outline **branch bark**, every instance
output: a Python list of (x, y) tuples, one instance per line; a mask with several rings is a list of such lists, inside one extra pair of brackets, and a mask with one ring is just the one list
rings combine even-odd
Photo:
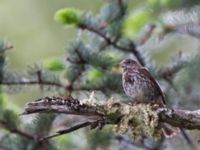
[[(127, 113), (128, 112), (122, 112), (132, 107), (134, 107), (128, 104), (112, 102), (114, 103), (112, 103), (101, 105), (96, 105), (98, 104), (93, 105), (85, 103), (82, 103), (78, 100), (71, 97), (66, 98), (66, 99), (58, 97), (52, 97), (54, 98), (46, 97), (45, 98), (37, 100), (34, 102), (28, 103), (23, 114), (42, 113), (60, 113), (78, 115), (94, 117), (95, 115), (98, 119), (102, 117), (108, 118), (106, 119), (107, 123), (116, 124), (117, 124), (116, 120), (120, 120), (121, 116)], [(200, 130), (200, 110), (191, 111), (187, 110), (164, 108), (159, 108), (156, 110), (158, 115), (159, 119), (160, 122), (164, 122), (176, 127), (184, 128), (189, 130), (196, 129)], [(112, 112), (112, 116), (116, 116), (115, 117), (114, 119), (109, 117), (107, 112), (114, 108), (121, 106), (114, 112)]]
[(89, 116), (102, 116), (94, 106), (90, 106), (86, 104), (81, 104), (80, 101), (71, 97), (64, 98), (58, 97), (49, 98), (51, 97), (44, 97), (46, 98), (39, 99), (33, 102), (28, 103), (27, 106), (22, 114), (22, 115), (26, 114), (39, 113), (60, 113), (76, 115)]
[(164, 109), (159, 112), (159, 117), (160, 121), (165, 122), (173, 126), (179, 127), (182, 128), (191, 129), (189, 130), (196, 129), (200, 130), (200, 110), (191, 111), (187, 110), (183, 110), (177, 109), (175, 110), (171, 109)]

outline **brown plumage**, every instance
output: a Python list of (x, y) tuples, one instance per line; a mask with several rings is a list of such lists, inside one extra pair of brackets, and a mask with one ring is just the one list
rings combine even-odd
[(124, 59), (120, 64), (121, 66), (124, 70), (122, 77), (123, 87), (126, 94), (132, 98), (133, 102), (134, 103), (138, 103), (136, 102), (142, 103), (157, 104), (161, 107), (165, 107), (164, 95), (160, 87), (156, 81), (145, 67), (143, 67), (140, 65), (135, 61), (131, 59)]

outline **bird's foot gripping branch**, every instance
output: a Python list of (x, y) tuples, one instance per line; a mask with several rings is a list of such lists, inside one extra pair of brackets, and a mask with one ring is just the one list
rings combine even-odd
[(131, 130), (131, 135), (134, 139), (142, 135), (145, 136), (151, 137), (155, 139), (159, 138), (161, 134), (160, 124), (164, 122), (177, 127), (191, 129), (200, 129), (200, 110), (195, 111), (181, 110), (175, 110), (164, 108), (160, 108), (156, 106), (157, 105), (152, 106), (148, 104), (143, 104), (131, 105), (119, 102), (109, 101), (105, 102), (105, 104), (101, 105), (93, 103), (93, 104), (87, 102), (82, 104), (81, 101), (71, 97), (65, 98), (56, 97), (50, 98), (51, 97), (47, 97), (28, 103), (23, 114), (42, 113), (57, 113), (70, 114), (84, 116), (88, 118), (88, 120), (75, 126), (69, 128), (65, 130), (59, 131), (55, 134), (47, 137), (44, 137), (40, 140), (45, 140), (62, 134), (66, 134), (87, 126), (89, 126), (93, 129), (94, 128), (101, 128), (105, 125), (110, 124), (114, 125), (114, 128), (117, 134), (123, 134)]

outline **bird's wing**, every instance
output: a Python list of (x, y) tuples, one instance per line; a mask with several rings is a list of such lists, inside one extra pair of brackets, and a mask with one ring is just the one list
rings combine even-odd
[(124, 75), (124, 79), (125, 81), (133, 84), (135, 82), (133, 76), (135, 76), (131, 73), (133, 72), (125, 72)]
[(141, 67), (139, 70), (139, 72), (140, 72), (145, 76), (149, 78), (151, 82), (152, 81), (153, 82), (156, 88), (161, 96), (163, 103), (166, 104), (165, 100), (164, 95), (158, 83), (157, 82), (152, 76), (149, 72), (145, 67)]

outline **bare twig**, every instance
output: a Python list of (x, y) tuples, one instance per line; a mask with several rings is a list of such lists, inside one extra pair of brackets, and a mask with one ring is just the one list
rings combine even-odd
[(77, 55), (78, 55), (79, 59), (79, 60), (80, 61), (76, 62), (72, 60), (69, 58), (67, 58), (67, 62), (68, 60), (69, 62), (77, 64), (78, 63), (80, 66), (81, 64), (81, 69), (75, 79), (68, 84), (65, 88), (67, 90), (68, 94), (67, 96), (71, 96), (71, 94), (75, 89), (74, 90), (74, 85), (75, 81), (77, 81), (84, 71), (85, 70), (85, 66), (83, 66), (87, 63), (86, 62), (79, 51), (79, 49), (77, 48), (74, 50)]
[[(38, 78), (38, 82), (41, 83), (43, 82), (42, 78), (42, 74), (41, 70), (38, 70), (36, 73)], [(41, 90), (43, 90), (43, 85), (41, 84), (39, 85)]]
[(49, 81), (45, 81), (31, 80), (33, 81), (30, 80), (28, 81), (2, 81), (0, 84), (3, 85), (11, 86), (14, 85), (39, 85), (54, 86), (60, 88), (65, 88), (62, 84), (55, 82)]
[(147, 30), (145, 34), (141, 39), (139, 43), (139, 45), (142, 45), (146, 43), (151, 37), (153, 32), (156, 27), (156, 25), (155, 24), (152, 24), (148, 25), (148, 26)]
[(2, 120), (0, 120), (0, 122), (1, 126), (12, 133), (13, 133), (26, 138), (32, 140), (34, 140), (34, 136), (32, 136), (32, 135), (17, 128), (13, 128), (9, 127), (8, 123)]
[(164, 78), (165, 79), (171, 77), (177, 73), (186, 66), (187, 63), (185, 62), (186, 63), (174, 65), (173, 67), (168, 67), (160, 69), (157, 75), (155, 76), (159, 78)]
[(91, 125), (91, 122), (84, 122), (82, 123), (81, 123), (72, 127), (71, 127), (67, 129), (57, 131), (55, 134), (44, 137), (39, 140), (40, 142), (45, 141), (52, 138), (65, 134), (72, 132), (81, 128), (87, 127), (87, 126)]
[(190, 137), (183, 128), (180, 128), (183, 138), (187, 141), (188, 145), (194, 150), (198, 150), (198, 149), (195, 145), (191, 138)]

